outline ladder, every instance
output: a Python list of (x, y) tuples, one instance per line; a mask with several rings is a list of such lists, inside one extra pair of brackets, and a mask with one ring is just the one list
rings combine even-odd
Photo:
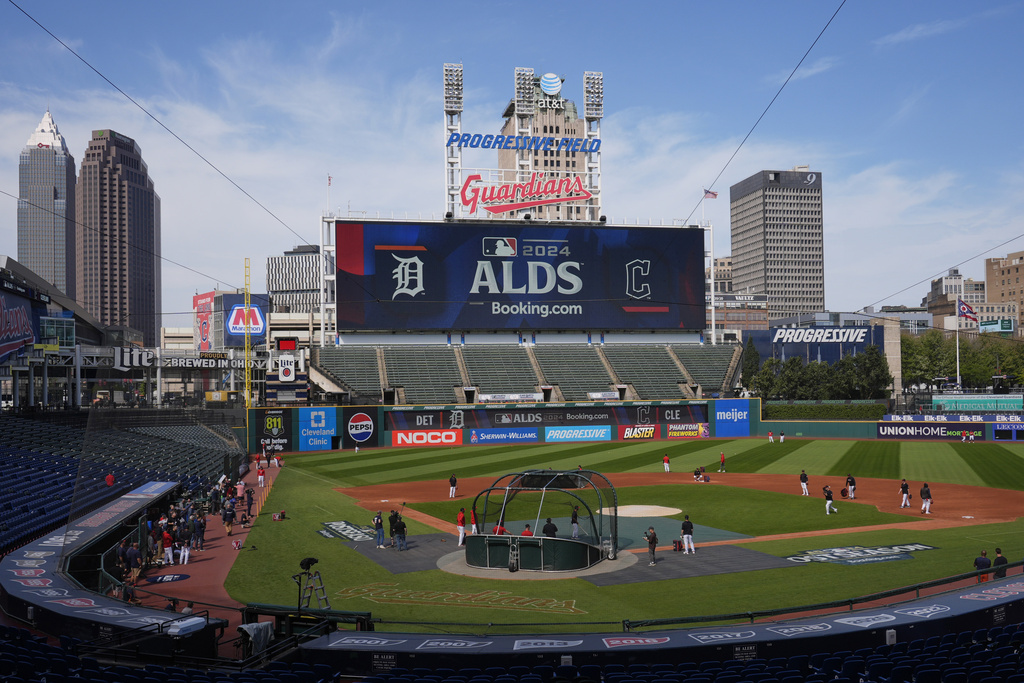
[(322, 580), (321, 576), (319, 571), (306, 573), (306, 582), (303, 591), (303, 595), (301, 603), (301, 607), (309, 608), (313, 595), (317, 598), (318, 608), (326, 608), (331, 609)]

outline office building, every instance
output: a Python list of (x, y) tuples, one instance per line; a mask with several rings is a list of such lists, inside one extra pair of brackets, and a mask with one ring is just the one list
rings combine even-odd
[(308, 313), (319, 310), (321, 259), (319, 245), (301, 245), (281, 256), (275, 256), (267, 258), (267, 277), (266, 284), (274, 312), (289, 313)]
[(763, 294), (767, 296), (769, 320), (798, 314), (824, 311), (822, 179), (820, 172), (811, 172), (807, 166), (799, 166), (789, 171), (762, 171), (730, 187), (732, 285), (734, 294)]
[(129, 327), (142, 332), (145, 347), (155, 347), (160, 343), (161, 287), (161, 248), (160, 201), (138, 145), (134, 140), (111, 130), (94, 130), (82, 162), (75, 194), (77, 223), (75, 233), (76, 274), (74, 295), (82, 305), (105, 325)]
[[(563, 79), (552, 74), (535, 75), (531, 69), (517, 69), (516, 94), (509, 102), (501, 115), (506, 119), (500, 131), (503, 136), (530, 136), (551, 137), (557, 140), (599, 137), (599, 119), (602, 112), (592, 112), (583, 117), (579, 116), (576, 103), (562, 96)], [(517, 212), (542, 220), (598, 220), (600, 211), (600, 171), (598, 154), (568, 149), (563, 145), (556, 145), (557, 148), (524, 150), (502, 149), (498, 152), (498, 167), (504, 171), (502, 175), (505, 182), (526, 182), (534, 174), (544, 179), (581, 178), (583, 184), (593, 195), (590, 199), (533, 207)], [(597, 77), (601, 75), (588, 72), (586, 80)], [(603, 76), (600, 81), (603, 94)]]
[(28, 141), (19, 158), (19, 199), (17, 211), (17, 258), (20, 263), (63, 293), (73, 296), (75, 258), (67, 258), (73, 251), (75, 212), (74, 192), (76, 171), (75, 162), (48, 109)]

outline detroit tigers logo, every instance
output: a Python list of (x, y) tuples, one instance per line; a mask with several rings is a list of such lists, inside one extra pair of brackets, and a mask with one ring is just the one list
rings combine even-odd
[(399, 263), (392, 272), (392, 276), (396, 283), (396, 287), (391, 300), (393, 300), (400, 294), (413, 297), (425, 291), (423, 284), (423, 275), (424, 263), (417, 257), (401, 258), (392, 253), (392, 257)]

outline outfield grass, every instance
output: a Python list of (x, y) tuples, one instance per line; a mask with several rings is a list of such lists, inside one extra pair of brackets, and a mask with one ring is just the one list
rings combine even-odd
[[(451, 626), (450, 631), (528, 631), (615, 630), (622, 619), (665, 618), (770, 609), (849, 598), (968, 571), (980, 549), (1002, 545), (1012, 562), (1024, 553), (1024, 533), (1017, 523), (937, 530), (882, 530), (748, 544), (752, 548), (779, 557), (832, 546), (925, 543), (939, 549), (917, 553), (914, 560), (854, 566), (815, 564), (783, 569), (597, 588), (582, 579), (564, 578), (539, 581), (501, 581), (452, 575), (436, 570), (393, 575), (340, 543), (317, 534), (323, 522), (343, 520), (368, 525), (372, 514), (333, 488), (430, 480), (438, 481), (438, 500), (415, 508), (447, 521), (467, 502), (447, 500), (447, 477), (495, 477), (529, 468), (575, 469), (577, 465), (603, 472), (660, 471), (662, 454), (669, 453), (674, 471), (688, 471), (699, 465), (718, 469), (718, 452), (726, 450), (728, 471), (798, 474), (801, 468), (813, 476), (856, 476), (966, 483), (1024, 489), (1024, 447), (1008, 444), (936, 444), (790, 439), (784, 444), (769, 444), (759, 439), (669, 442), (445, 448), (408, 450), (388, 449), (290, 455), (274, 486), (264, 514), (248, 536), (247, 544), (258, 549), (241, 551), (225, 585), (232, 596), (242, 602), (295, 604), (298, 588), (291, 579), (303, 557), (316, 556), (334, 609), (369, 611), (383, 620), (380, 630), (436, 630), (436, 623), (495, 623), (492, 627)], [(619, 505), (642, 503), (680, 508), (699, 524), (753, 536), (911, 521), (904, 516), (882, 513), (869, 506), (838, 502), (840, 515), (824, 516), (822, 499), (718, 486), (661, 486), (619, 488)], [(549, 601), (544, 609), (519, 611), (450, 603), (460, 594), (499, 595)], [(391, 604), (361, 594), (380, 589), (399, 591), (413, 603), (427, 595), (429, 604)], [(411, 536), (436, 531), (407, 517)], [(287, 509), (289, 520), (270, 523), (269, 511)], [(662, 561), (682, 561), (678, 554), (662, 553)], [(672, 538), (680, 516), (675, 516), (665, 540)]]

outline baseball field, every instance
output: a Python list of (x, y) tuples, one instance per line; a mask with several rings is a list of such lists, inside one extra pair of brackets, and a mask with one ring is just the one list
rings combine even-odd
[[(381, 630), (487, 633), (618, 630), (623, 619), (640, 620), (767, 610), (852, 598), (971, 571), (974, 557), (999, 545), (1012, 563), (1024, 556), (1024, 531), (1016, 519), (1024, 513), (1024, 447), (1013, 444), (790, 439), (773, 445), (759, 439), (557, 445), (339, 451), (289, 455), (225, 587), (240, 602), (295, 604), (298, 590), (293, 578), (303, 557), (316, 557), (332, 609), (371, 612)], [(578, 467), (603, 473), (615, 484), (620, 511), (620, 555), (598, 577), (492, 570), (481, 576), (440, 570), (437, 563), (460, 565), (454, 519), (460, 507), (470, 508), (478, 493), (506, 473), (534, 469), (574, 470)], [(367, 527), (377, 509), (387, 514), (400, 509), (409, 529), (409, 552), (376, 548), (374, 541), (350, 542), (326, 532), (325, 524), (338, 522)], [(886, 562), (803, 562), (784, 559), (834, 548), (888, 548), (914, 544), (925, 547)], [(506, 522), (514, 534), (537, 515), (551, 516), (566, 537), (571, 502), (551, 497), (542, 512), (525, 505)], [(685, 513), (696, 523), (697, 554), (688, 556), (670, 550)], [(641, 529), (653, 525), (660, 538), (657, 567), (649, 567)], [(926, 480), (935, 498), (931, 516), (921, 514), (917, 491)], [(915, 497), (910, 508), (900, 509), (899, 480), (906, 477)], [(827, 482), (836, 493), (837, 514), (826, 515), (822, 488)], [(857, 478), (856, 501), (839, 496), (849, 473)], [(801, 496), (798, 476), (802, 469), (809, 475), (809, 496)], [(460, 482), (456, 499), (449, 498), (448, 478), (454, 473)], [(696, 484), (692, 471), (704, 466), (712, 481)], [(286, 510), (284, 522), (270, 522), (271, 512)], [(672, 472), (663, 472), (662, 455), (669, 454)], [(726, 472), (719, 474), (719, 453), (726, 453)], [(669, 509), (651, 516), (649, 505)]]

